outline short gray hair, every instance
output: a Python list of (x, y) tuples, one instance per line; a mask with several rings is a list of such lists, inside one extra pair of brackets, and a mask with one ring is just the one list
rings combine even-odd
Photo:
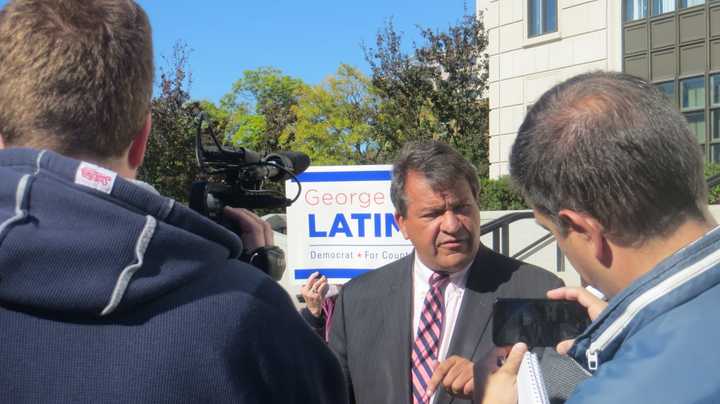
[(476, 202), (478, 202), (479, 184), (476, 170), (459, 152), (442, 142), (434, 140), (408, 142), (400, 151), (393, 165), (391, 188), (391, 199), (396, 209), (401, 216), (405, 217), (407, 213), (407, 202), (405, 192), (405, 188), (408, 172), (417, 172), (423, 175), (434, 191), (443, 191), (452, 188), (457, 182), (459, 178), (463, 178), (467, 181)]
[(707, 197), (707, 187), (704, 179), (701, 149), (690, 130), (684, 117), (655, 86), (639, 78), (620, 73), (594, 72), (576, 76), (548, 90), (531, 108), (520, 128), (510, 156), (510, 168), (513, 179), (533, 207), (553, 220), (564, 235), (568, 225), (559, 221), (558, 212), (564, 208), (588, 214), (600, 222), (609, 237), (618, 243), (635, 244), (656, 237), (666, 235), (689, 217), (703, 221)]

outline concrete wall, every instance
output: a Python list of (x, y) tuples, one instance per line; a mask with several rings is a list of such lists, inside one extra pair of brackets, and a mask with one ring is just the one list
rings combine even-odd
[(527, 110), (542, 93), (558, 82), (583, 72), (595, 70), (621, 70), (621, 0), (558, 0), (558, 32), (527, 39), (527, 0), (477, 0), (476, 6), (478, 15), (482, 15), (488, 35), (489, 74), (490, 138), (489, 143), (490, 175), (493, 179), (508, 173), (508, 155), (518, 129)]
[[(565, 263), (564, 271), (558, 272), (557, 264), (558, 252), (556, 242), (554, 242), (525, 258), (521, 257), (523, 261), (536, 265), (549, 271), (555, 274), (559, 277), (569, 286), (580, 286), (580, 277), (567, 259), (561, 256)], [(549, 232), (535, 223), (533, 218), (518, 221), (510, 225), (510, 247), (509, 256), (513, 256), (526, 247), (546, 235)], [(513, 213), (518, 211), (481, 211), (481, 223), (486, 223), (509, 213)], [(492, 234), (487, 234), (481, 238), (483, 244), (489, 247), (493, 247), (492, 238)]]

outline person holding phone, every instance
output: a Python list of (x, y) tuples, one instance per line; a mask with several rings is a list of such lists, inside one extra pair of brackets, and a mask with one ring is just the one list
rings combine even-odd
[[(573, 341), (561, 343), (558, 350), (566, 353), (593, 375), (577, 386), (567, 403), (720, 403), (720, 363), (715, 352), (720, 335), (720, 271), (720, 229), (708, 210), (702, 151), (682, 114), (652, 83), (623, 73), (595, 72), (578, 75), (548, 90), (531, 108), (520, 128), (510, 158), (511, 175), (531, 205), (537, 222), (552, 232), (559, 245), (583, 279), (610, 299), (606, 303), (579, 289), (561, 289), (548, 292), (549, 298), (575, 300), (585, 306), (593, 323)], [(498, 404), (515, 402), (514, 384), (524, 345), (514, 347), (505, 365), (476, 390), (476, 402)]]

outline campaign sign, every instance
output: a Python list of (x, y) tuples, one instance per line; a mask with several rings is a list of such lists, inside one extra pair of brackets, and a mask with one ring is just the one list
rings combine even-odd
[[(404, 239), (394, 218), (394, 209), (390, 197), (391, 165), (374, 165), (370, 166), (334, 166), (312, 167), (298, 176), (301, 186), (301, 192), (296, 202), (287, 209), (287, 269), (292, 272), (295, 283), (303, 284), (312, 273), (318, 271), (327, 277), (331, 283), (341, 284), (354, 277), (403, 257), (413, 250), (409, 241)], [(286, 184), (286, 196), (294, 199), (299, 188), (295, 182), (289, 180)]]

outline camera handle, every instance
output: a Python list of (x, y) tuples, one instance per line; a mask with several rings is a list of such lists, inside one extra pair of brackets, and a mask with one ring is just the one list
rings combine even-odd
[[(236, 226), (232, 223), (227, 221), (223, 216), (224, 205), (221, 200), (213, 196), (213, 192), (223, 192), (228, 190), (220, 189), (227, 186), (220, 184), (210, 184), (206, 181), (194, 181), (191, 188), (190, 201), (190, 208), (211, 219), (234, 233), (238, 234)], [(275, 246), (264, 246), (248, 251), (243, 248), (243, 253), (239, 259), (259, 269), (277, 281), (281, 279), (286, 267), (285, 256), (283, 250)], [(256, 203), (263, 207), (269, 204), (277, 204), (284, 203), (278, 195), (269, 194), (265, 195), (246, 196), (247, 200), (237, 201), (244, 207)]]

